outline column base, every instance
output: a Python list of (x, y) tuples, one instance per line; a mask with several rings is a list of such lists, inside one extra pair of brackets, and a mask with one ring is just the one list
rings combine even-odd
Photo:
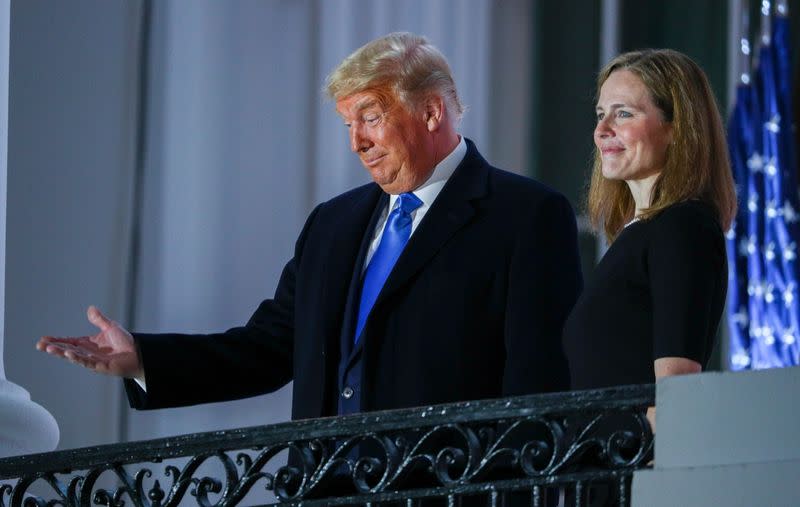
[(0, 457), (6, 457), (51, 451), (56, 448), (59, 438), (59, 430), (56, 420), (46, 409), (31, 400), (27, 390), (5, 379), (0, 379)]

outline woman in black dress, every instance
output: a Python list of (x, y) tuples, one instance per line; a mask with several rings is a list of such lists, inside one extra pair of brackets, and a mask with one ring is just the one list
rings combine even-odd
[(610, 245), (564, 326), (564, 346), (570, 365), (572, 389), (586, 389), (628, 384), (652, 383), (663, 376), (700, 372), (707, 364), (724, 304), (727, 284), (727, 267), (723, 231), (727, 230), (735, 213), (736, 201), (722, 121), (705, 74), (690, 58), (673, 50), (647, 50), (622, 54), (610, 62), (599, 74), (594, 164), (588, 199), (589, 215), (595, 227), (603, 231)]

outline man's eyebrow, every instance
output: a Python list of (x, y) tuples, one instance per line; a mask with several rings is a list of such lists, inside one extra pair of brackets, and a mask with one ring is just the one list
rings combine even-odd
[(354, 108), (355, 112), (360, 112), (366, 109), (379, 105), (377, 100), (372, 98), (368, 98), (370, 99), (365, 99), (361, 102), (357, 104)]

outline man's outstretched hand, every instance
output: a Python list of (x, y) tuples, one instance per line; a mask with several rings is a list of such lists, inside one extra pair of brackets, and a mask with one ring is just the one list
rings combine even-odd
[(90, 306), (87, 311), (88, 320), (100, 329), (99, 333), (90, 336), (72, 337), (61, 337), (43, 336), (36, 344), (37, 349), (63, 358), (97, 372), (107, 374), (130, 378), (144, 379), (144, 374), (141, 362), (132, 335), (117, 323), (108, 319), (95, 306)]

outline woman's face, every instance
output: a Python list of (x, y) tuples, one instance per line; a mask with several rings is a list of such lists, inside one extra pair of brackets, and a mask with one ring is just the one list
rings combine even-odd
[(594, 133), (594, 142), (601, 156), (602, 173), (605, 178), (624, 181), (642, 180), (656, 176), (662, 171), (666, 161), (666, 151), (672, 137), (672, 125), (664, 120), (662, 112), (654, 104), (649, 92), (639, 77), (627, 70), (621, 69), (611, 73), (601, 88), (596, 109), (597, 121)]

